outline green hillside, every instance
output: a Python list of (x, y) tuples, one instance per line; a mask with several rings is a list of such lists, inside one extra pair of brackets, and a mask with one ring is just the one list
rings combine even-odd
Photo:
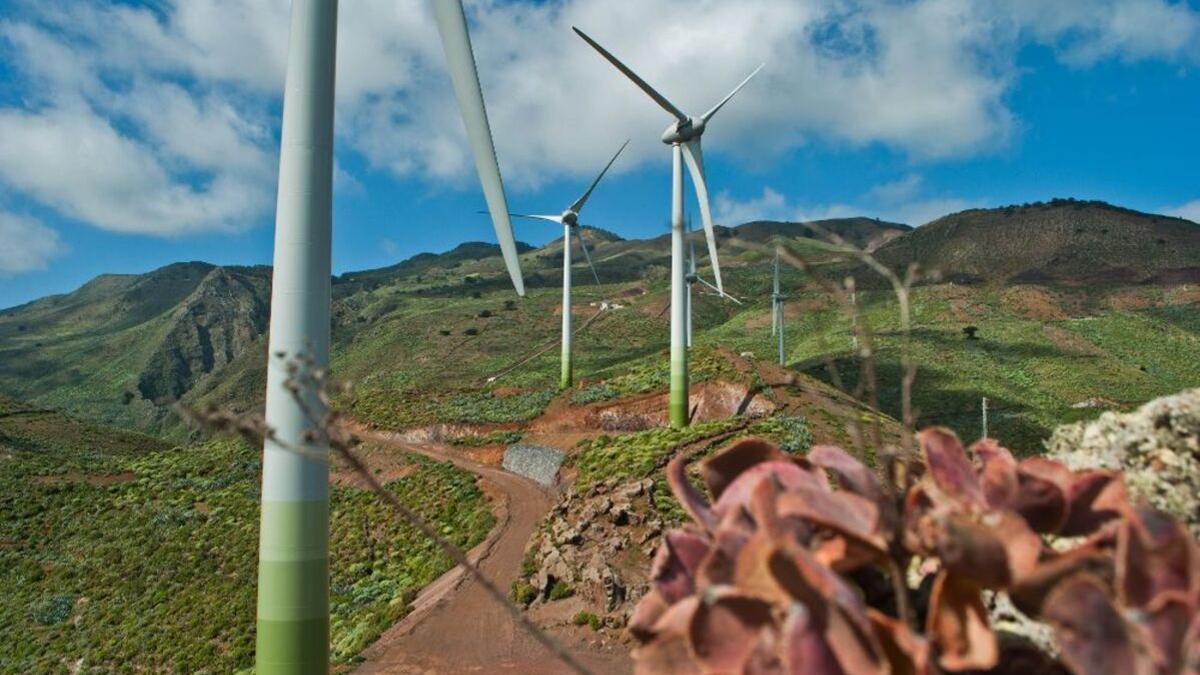
[[(0, 598), (0, 673), (98, 672), (233, 672), (253, 666), (260, 463), (259, 452), (231, 440), (175, 448), (149, 436), (90, 424), (0, 398), (0, 579), (5, 591)], [(413, 528), (401, 524), (372, 493), (336, 486), (331, 496), (331, 596), (333, 653), (339, 663), (348, 661), (402, 615), (415, 592), (451, 567), (451, 561)], [(471, 475), (449, 465), (418, 458), (393, 458), (387, 487), (463, 548), (475, 545), (492, 526), (491, 510)]]
[[(954, 214), (916, 230), (865, 218), (805, 223), (753, 223), (719, 230), (726, 287), (746, 302), (741, 306), (695, 290), (696, 342), (700, 349), (720, 347), (773, 359), (769, 325), (770, 260), (753, 247), (783, 242), (832, 279), (855, 275), (868, 325), (879, 334), (883, 411), (899, 415), (895, 301), (880, 279), (817, 239), (821, 230), (837, 232), (899, 267), (914, 262), (944, 270), (944, 282), (924, 285), (915, 292), (913, 350), (921, 368), (916, 395), (922, 423), (946, 422), (968, 436), (978, 434), (980, 398), (992, 401), (992, 432), (1030, 451), (1055, 423), (1126, 406), (1200, 382), (1188, 353), (1197, 343), (1196, 288), (1187, 283), (1187, 264), (1200, 258), (1196, 224), (1090, 203), (1057, 201), (1050, 204)], [(333, 371), (356, 386), (359, 404), (394, 426), (441, 421), (509, 422), (532, 418), (552, 399), (556, 382), (562, 240), (521, 253), (530, 292), (523, 300), (513, 295), (495, 246), (470, 242), (443, 254), (424, 254), (390, 267), (335, 278)], [(266, 269), (194, 268), (196, 280), (157, 281), (171, 267), (136, 279), (103, 277), (77, 292), (5, 311), (0, 318), (0, 388), (42, 406), (63, 408), (102, 421), (184, 436), (168, 407), (175, 399), (188, 406), (225, 405), (244, 412), (260, 406), (265, 356)], [(604, 286), (595, 287), (584, 267), (576, 267), (576, 327), (595, 317), (576, 337), (576, 371), (585, 390), (618, 378), (643, 378), (648, 392), (665, 369), (669, 261), (667, 236), (633, 241), (590, 228), (586, 233)], [(803, 273), (787, 269), (788, 366), (829, 379), (827, 362), (836, 363), (849, 387), (857, 381), (848, 321)], [(157, 305), (122, 300), (138, 284), (161, 284), (172, 293), (154, 294)], [(1129, 274), (1097, 275), (1120, 257)], [(965, 340), (961, 330), (970, 324), (978, 327), (980, 340)], [(1116, 254), (1133, 239), (1144, 243), (1130, 256)], [(120, 302), (136, 310), (134, 319), (118, 318)], [(1068, 245), (1073, 263), (1050, 263)], [(521, 396), (494, 397), (490, 391), (515, 389)], [(205, 324), (226, 326), (219, 341)]]

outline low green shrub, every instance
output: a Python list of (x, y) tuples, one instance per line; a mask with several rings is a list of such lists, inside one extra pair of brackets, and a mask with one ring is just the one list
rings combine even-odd
[(510, 591), (510, 598), (516, 603), (522, 606), (528, 606), (537, 596), (537, 589), (523, 579), (518, 579), (512, 583)]
[(572, 619), (572, 624), (576, 626), (589, 626), (592, 630), (597, 631), (603, 627), (603, 619), (599, 616), (593, 613), (585, 611), (579, 611)]
[(747, 430), (749, 434), (765, 437), (777, 443), (784, 451), (795, 454), (802, 454), (812, 447), (815, 441), (807, 419), (801, 416), (777, 415), (753, 424)]
[(571, 597), (575, 594), (575, 590), (569, 585), (561, 580), (556, 580), (550, 589), (548, 596), (551, 601), (555, 601)]
[(621, 394), (615, 388), (606, 383), (593, 385), (574, 391), (571, 398), (573, 404), (584, 405), (613, 399), (618, 397)]

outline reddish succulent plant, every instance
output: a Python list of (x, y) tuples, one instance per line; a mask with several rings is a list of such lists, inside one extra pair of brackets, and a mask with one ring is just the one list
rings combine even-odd
[[(666, 535), (652, 566), (650, 588), (635, 609), (628, 626), (640, 645), (635, 654), (638, 673), (758, 673), (867, 674), (978, 671), (1021, 660), (1008, 642), (996, 639), (984, 600), (984, 591), (1006, 592), (1021, 611), (1053, 627), (1062, 666), (1075, 673), (1200, 674), (1200, 549), (1182, 526), (1158, 512), (1130, 504), (1121, 476), (1105, 471), (1074, 472), (1045, 458), (1018, 460), (989, 438), (965, 450), (951, 431), (932, 428), (919, 435), (923, 461), (912, 463), (906, 485), (890, 485), (839, 447), (817, 446), (804, 457), (789, 456), (767, 442), (743, 439), (700, 463), (700, 474), (711, 495), (711, 502), (688, 480), (684, 458), (677, 458), (667, 468), (670, 487), (694, 523)], [(917, 571), (920, 581), (907, 582), (909, 569)]]

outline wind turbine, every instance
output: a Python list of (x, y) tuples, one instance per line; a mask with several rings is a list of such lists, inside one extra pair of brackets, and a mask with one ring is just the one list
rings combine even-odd
[(626, 140), (582, 195), (559, 215), (530, 215), (513, 213), (512, 216), (556, 223), (563, 225), (563, 273), (562, 306), (562, 334), (560, 387), (564, 389), (569, 388), (573, 382), (572, 351), (572, 292), (571, 233), (576, 236), (595, 281), (599, 287), (600, 281), (587, 248), (578, 219), (579, 215), (587, 201), (598, 184), (630, 141)]
[(787, 297), (781, 293), (780, 283), (779, 253), (777, 249), (774, 261), (773, 289), (771, 294), (772, 312), (772, 335), (778, 337), (778, 355), (779, 365), (785, 365), (784, 318), (784, 305)]
[[(327, 416), (312, 374), (324, 370), (329, 362), (332, 181), (334, 157), (334, 104), (338, 0), (293, 0), (284, 99), (275, 230), (265, 413), (265, 423), (271, 433), (264, 442), (257, 609), (256, 673), (327, 673), (329, 668), (328, 545), (329, 536), (328, 471), (328, 436), (312, 428)], [(504, 257), (518, 295), (525, 292), (460, 0), (433, 0), (433, 6), (455, 88)]]
[(671, 330), (670, 423), (674, 428), (687, 426), (689, 414), (686, 334), (687, 294), (685, 278), (682, 163), (686, 161), (698, 199), (717, 291), (724, 295), (703, 164), (701, 138), (710, 120), (763, 66), (759, 66), (723, 99), (699, 117), (688, 116), (619, 60), (578, 28), (573, 28), (575, 32), (660, 106), (676, 118), (664, 132), (660, 140), (672, 147), (672, 261)]

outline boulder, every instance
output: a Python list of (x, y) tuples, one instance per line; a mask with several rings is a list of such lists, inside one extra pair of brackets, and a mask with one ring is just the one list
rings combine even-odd
[(508, 447), (505, 452), (503, 460), (503, 468), (511, 472), (531, 479), (545, 486), (552, 486), (556, 484), (560, 467), (565, 458), (565, 454), (557, 449), (544, 446), (528, 444), (517, 444)]
[(1186, 523), (1196, 537), (1200, 537), (1200, 389), (1192, 389), (1178, 394), (1153, 400), (1131, 413), (1106, 412), (1094, 421), (1060, 426), (1047, 442), (1048, 455), (1073, 469), (1100, 468), (1122, 471), (1131, 493)]

